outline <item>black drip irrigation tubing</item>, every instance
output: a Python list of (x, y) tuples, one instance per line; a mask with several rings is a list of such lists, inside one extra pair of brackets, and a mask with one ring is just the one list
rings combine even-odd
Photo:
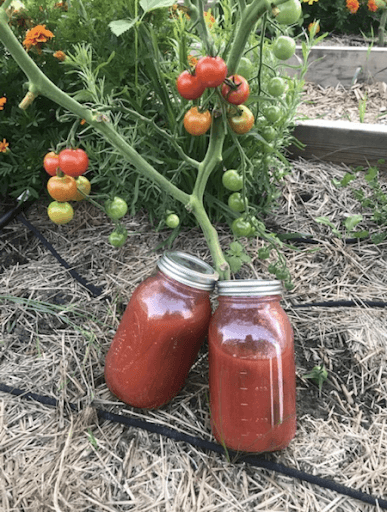
[[(387, 500), (373, 497), (372, 495), (353, 489), (328, 479), (316, 476), (266, 459), (259, 455), (245, 454), (225, 449), (222, 445), (197, 437), (182, 433), (169, 427), (150, 422), (113, 413), (95, 408), (98, 418), (109, 421), (159, 434), (179, 442), (185, 442), (203, 450), (207, 450), (233, 458), (237, 462), (244, 462), (254, 466), (272, 471), (322, 487), (375, 506), (387, 510)], [(102, 294), (103, 289), (87, 283), (58, 253), (46, 238), (22, 215), (14, 211), (15, 215), (9, 215), (6, 223), (10, 222), (15, 217), (29, 229), (57, 259), (81, 285), (88, 289), (92, 295), (96, 297)], [(362, 301), (351, 300), (347, 301), (334, 301), (298, 304), (292, 305), (291, 308), (327, 307), (348, 307), (357, 306), (386, 307), (387, 303), (380, 301)], [(42, 404), (57, 407), (59, 403), (57, 399), (19, 389), (0, 383), (0, 391), (31, 400), (37, 401)], [(302, 238), (296, 240), (308, 243), (319, 243), (309, 238)], [(67, 403), (71, 410), (78, 411), (77, 406), (71, 403)], [(1, 227), (6, 224), (2, 222)]]
[[(252, 455), (225, 449), (222, 445), (194, 436), (180, 432), (175, 429), (151, 422), (109, 412), (98, 408), (94, 408), (99, 419), (121, 424), (127, 427), (139, 428), (148, 432), (158, 434), (171, 439), (177, 442), (184, 442), (203, 450), (211, 451), (228, 457), (228, 460), (233, 459), (233, 463), (246, 463), (252, 466), (276, 472), (280, 474), (304, 481), (366, 503), (387, 510), (387, 500), (381, 498), (377, 498), (367, 493), (357, 490), (348, 487), (331, 480), (307, 473), (303, 471), (266, 459), (261, 455)], [(42, 404), (57, 407), (59, 403), (57, 399), (19, 389), (0, 383), (0, 391), (4, 392), (30, 400), (36, 401)], [(75, 411), (79, 412), (76, 404), (68, 403), (69, 408)]]

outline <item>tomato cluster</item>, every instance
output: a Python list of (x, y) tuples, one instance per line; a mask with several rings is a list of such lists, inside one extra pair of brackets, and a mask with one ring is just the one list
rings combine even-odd
[(50, 195), (55, 200), (48, 206), (48, 214), (50, 219), (57, 224), (66, 224), (72, 220), (74, 213), (73, 208), (68, 201), (81, 201), (90, 193), (91, 187), (90, 181), (82, 175), (88, 169), (89, 160), (86, 152), (80, 148), (76, 149), (67, 148), (60, 151), (58, 155), (52, 151), (46, 154), (43, 161), (43, 166), (47, 173), (51, 176), (47, 183), (47, 189)]
[[(215, 88), (221, 86), (220, 92), (224, 99), (230, 106), (228, 113), (229, 124), (232, 130), (239, 134), (247, 133), (252, 127), (254, 123), (254, 117), (251, 111), (243, 104), (248, 99), (250, 92), (248, 81), (242, 74), (235, 74), (227, 77), (227, 66), (224, 60), (220, 57), (205, 56), (200, 58), (195, 67), (192, 71), (185, 70), (178, 77), (176, 81), (177, 90), (182, 97), (188, 100), (195, 100), (201, 97), (204, 92), (207, 88)], [(204, 134), (208, 131), (212, 123), (212, 115), (208, 109), (201, 109), (196, 106), (190, 108), (185, 114), (183, 123), (186, 130), (189, 134), (196, 136)], [(244, 65), (241, 69), (248, 70), (248, 59), (246, 59)]]

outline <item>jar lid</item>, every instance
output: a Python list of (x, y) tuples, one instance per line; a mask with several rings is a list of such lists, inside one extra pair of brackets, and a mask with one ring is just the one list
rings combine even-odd
[(197, 257), (180, 251), (166, 251), (157, 263), (158, 268), (165, 274), (179, 282), (198, 289), (212, 291), (219, 276), (217, 272), (208, 264)]
[(242, 280), (225, 280), (217, 282), (217, 287), (219, 295), (226, 296), (259, 296), (278, 295), (282, 295), (282, 288), (281, 281), (277, 280), (264, 280), (244, 279)]

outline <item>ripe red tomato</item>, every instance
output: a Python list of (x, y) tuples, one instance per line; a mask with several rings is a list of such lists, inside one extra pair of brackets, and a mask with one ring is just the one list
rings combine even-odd
[(187, 132), (195, 136), (201, 135), (207, 132), (210, 127), (212, 122), (212, 118), (210, 112), (207, 110), (201, 113), (197, 107), (193, 107), (187, 111), (184, 117), (184, 126)]
[(200, 58), (195, 68), (196, 75), (202, 84), (206, 87), (216, 87), (220, 85), (225, 79), (227, 75), (227, 66), (225, 62), (220, 56), (215, 57), (205, 56)]
[(237, 111), (237, 112), (231, 114), (231, 115), (228, 119), (230, 125), (232, 129), (235, 133), (241, 134), (245, 134), (251, 129), (254, 124), (254, 116), (250, 109), (244, 105), (239, 105)]
[(239, 75), (233, 75), (226, 79), (234, 84), (238, 88), (234, 89), (225, 83), (222, 86), (221, 92), (223, 97), (230, 103), (235, 105), (239, 105), (243, 103), (248, 99), (250, 92), (249, 85), (247, 81), (243, 76)]
[(177, 90), (182, 97), (188, 100), (193, 100), (198, 98), (202, 95), (206, 88), (201, 82), (196, 75), (191, 74), (188, 70), (181, 72), (176, 81)]
[(70, 199), (76, 201), (80, 201), (85, 199), (85, 195), (88, 196), (91, 190), (91, 184), (89, 180), (84, 176), (80, 176), (76, 178), (75, 179), (77, 190), (76, 194)]
[(47, 173), (51, 176), (55, 176), (57, 171), (59, 167), (59, 157), (55, 152), (51, 151), (45, 155), (43, 163), (43, 166)]
[(66, 224), (72, 220), (74, 213), (72, 206), (67, 202), (60, 202), (54, 201), (49, 204), (47, 211), (49, 218), (56, 224), (61, 225)]
[(73, 199), (73, 198), (77, 192), (77, 185), (75, 180), (73, 177), (65, 175), (63, 176), (57, 176), (55, 175), (50, 178), (47, 183), (47, 189), (51, 197), (56, 201), (65, 202)]
[(75, 177), (82, 175), (86, 171), (88, 167), (89, 161), (87, 154), (84, 150), (79, 148), (77, 149), (66, 149), (62, 150), (59, 154), (59, 165), (64, 174)]

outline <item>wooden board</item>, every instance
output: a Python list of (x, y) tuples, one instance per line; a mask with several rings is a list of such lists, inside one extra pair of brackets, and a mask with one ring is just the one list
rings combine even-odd
[[(309, 60), (309, 67), (305, 78), (309, 81), (319, 84), (324, 87), (331, 86), (335, 87), (339, 83), (345, 86), (349, 86), (353, 85), (354, 81), (363, 82), (387, 82), (387, 48), (345, 47), (320, 46), (312, 48)], [(296, 55), (287, 61), (286, 64), (293, 65), (298, 65), (300, 61), (296, 58), (302, 56), (301, 47), (297, 45)], [(286, 72), (292, 77), (296, 71), (285, 66)]]
[[(382, 125), (366, 124), (343, 121), (310, 120), (298, 122), (293, 135), (306, 146), (303, 151), (294, 146), (290, 147), (291, 156), (296, 157), (300, 156), (308, 160), (322, 160), (339, 164), (343, 163), (351, 167), (372, 165), (376, 165), (378, 160), (387, 158), (387, 126)], [(387, 164), (378, 164), (379, 169), (387, 170)]]

